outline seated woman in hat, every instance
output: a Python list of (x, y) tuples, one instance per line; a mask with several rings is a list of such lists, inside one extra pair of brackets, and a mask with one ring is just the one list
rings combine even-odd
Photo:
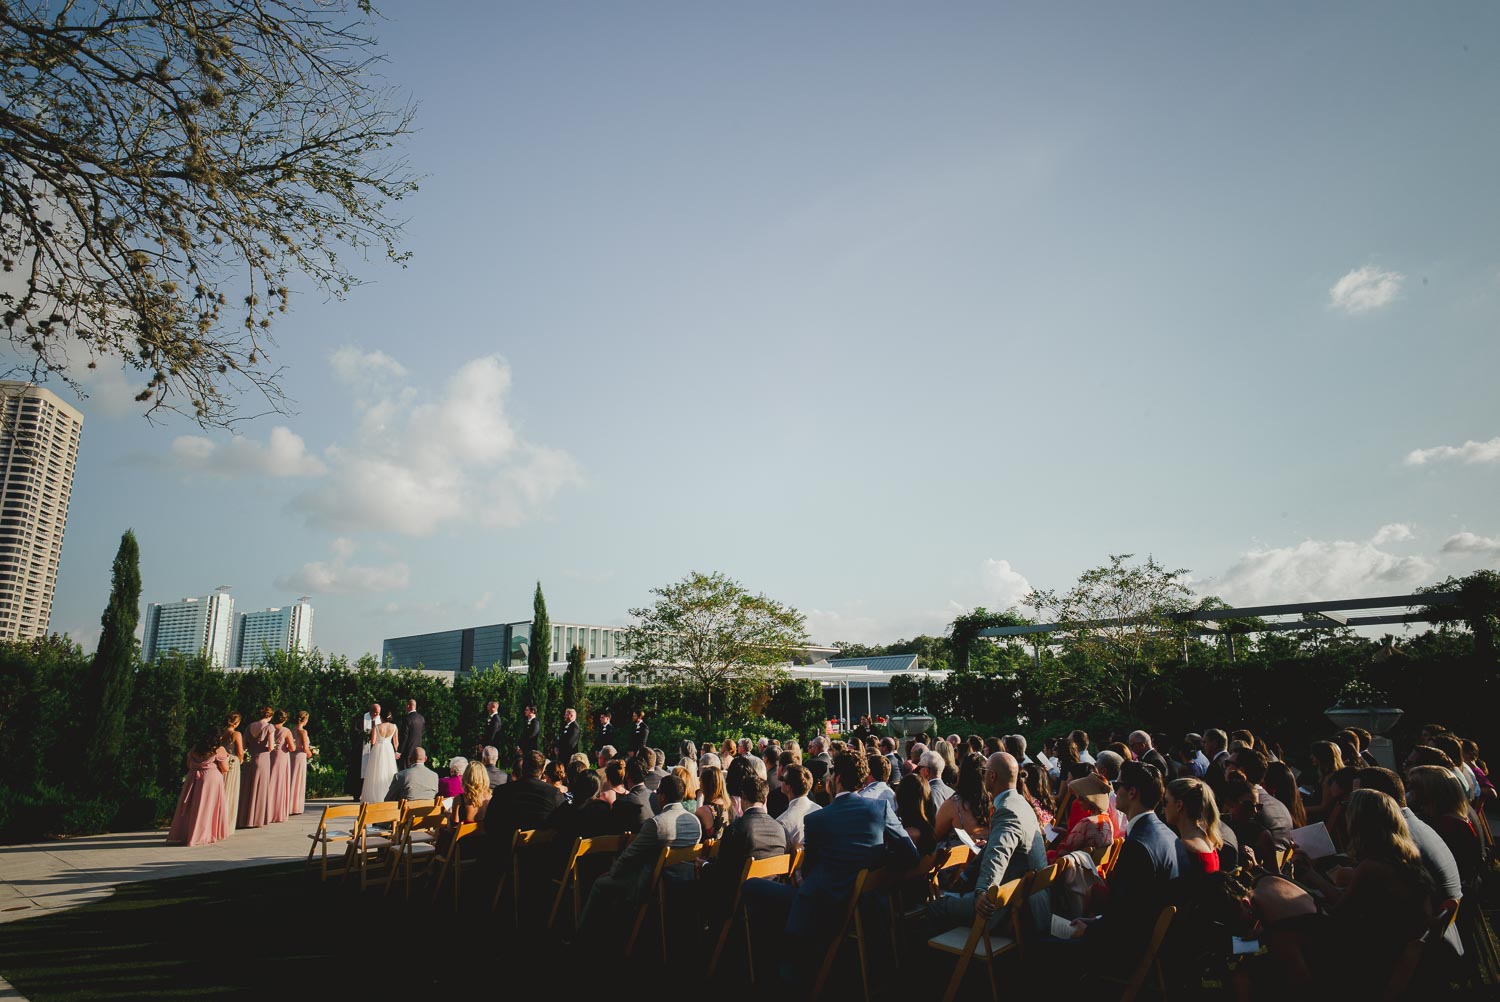
[(1048, 861), (1052, 862), (1058, 857), (1077, 850), (1092, 850), (1109, 846), (1117, 836), (1123, 834), (1123, 828), (1118, 822), (1118, 815), (1110, 805), (1111, 788), (1106, 780), (1094, 773), (1069, 782), (1073, 807), (1069, 812), (1069, 817), (1075, 819), (1064, 836), (1047, 854)]

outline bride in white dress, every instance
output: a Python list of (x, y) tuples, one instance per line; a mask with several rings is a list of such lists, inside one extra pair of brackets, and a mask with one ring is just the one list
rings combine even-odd
[(397, 771), (397, 726), (391, 723), (383, 722), (371, 730), (370, 753), (366, 768), (360, 799), (366, 803), (383, 802)]

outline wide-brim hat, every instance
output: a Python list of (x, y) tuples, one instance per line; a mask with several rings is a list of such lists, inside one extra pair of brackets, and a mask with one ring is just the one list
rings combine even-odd
[(1069, 788), (1075, 797), (1091, 806), (1101, 813), (1108, 810), (1111, 787), (1097, 775), (1091, 774), (1069, 782)]

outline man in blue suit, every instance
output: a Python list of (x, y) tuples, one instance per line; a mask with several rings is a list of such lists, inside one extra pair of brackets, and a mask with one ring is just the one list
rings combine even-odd
[(1160, 772), (1152, 765), (1129, 761), (1122, 766), (1116, 792), (1118, 809), (1127, 817), (1125, 841), (1107, 879), (1109, 893), (1104, 915), (1096, 921), (1081, 920), (1074, 923), (1074, 939), (1084, 937), (1093, 949), (1104, 951), (1101, 961), (1136, 956), (1148, 940), (1160, 909), (1169, 901), (1168, 883), (1179, 876), (1178, 837), (1154, 812), (1163, 795), (1164, 786)]
[(803, 879), (799, 888), (764, 880), (752, 880), (743, 891), (749, 910), (766, 916), (764, 925), (775, 924), (774, 914), (786, 914), (785, 932), (790, 950), (801, 967), (820, 954), (849, 899), (858, 871), (886, 866), (912, 866), (919, 858), (918, 851), (888, 799), (869, 799), (855, 795), (869, 779), (868, 765), (864, 755), (845, 752), (835, 758), (828, 778), (833, 800), (821, 810), (807, 814), (804, 823), (804, 860), (800, 869)]

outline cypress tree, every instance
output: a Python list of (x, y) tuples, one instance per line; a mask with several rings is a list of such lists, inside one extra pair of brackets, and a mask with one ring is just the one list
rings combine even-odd
[(123, 535), (113, 564), (110, 600), (102, 615), (100, 640), (83, 689), (83, 731), (80, 744), (88, 767), (83, 774), (95, 777), (101, 786), (112, 782), (122, 743), (125, 717), (131, 694), (136, 656), (134, 635), (138, 620), (141, 588), (138, 544), (132, 530), (127, 530)]
[(528, 653), (528, 676), (526, 701), (536, 707), (538, 719), (542, 722), (543, 735), (551, 735), (550, 724), (547, 712), (549, 668), (551, 660), (551, 626), (541, 585), (538, 580), (535, 591), (531, 641)]
[(585, 705), (585, 674), (586, 651), (581, 645), (575, 645), (568, 653), (568, 673), (566, 677), (564, 702), (565, 706), (574, 708), (577, 713), (581, 730), (587, 731), (586, 722), (588, 718), (588, 711)]

